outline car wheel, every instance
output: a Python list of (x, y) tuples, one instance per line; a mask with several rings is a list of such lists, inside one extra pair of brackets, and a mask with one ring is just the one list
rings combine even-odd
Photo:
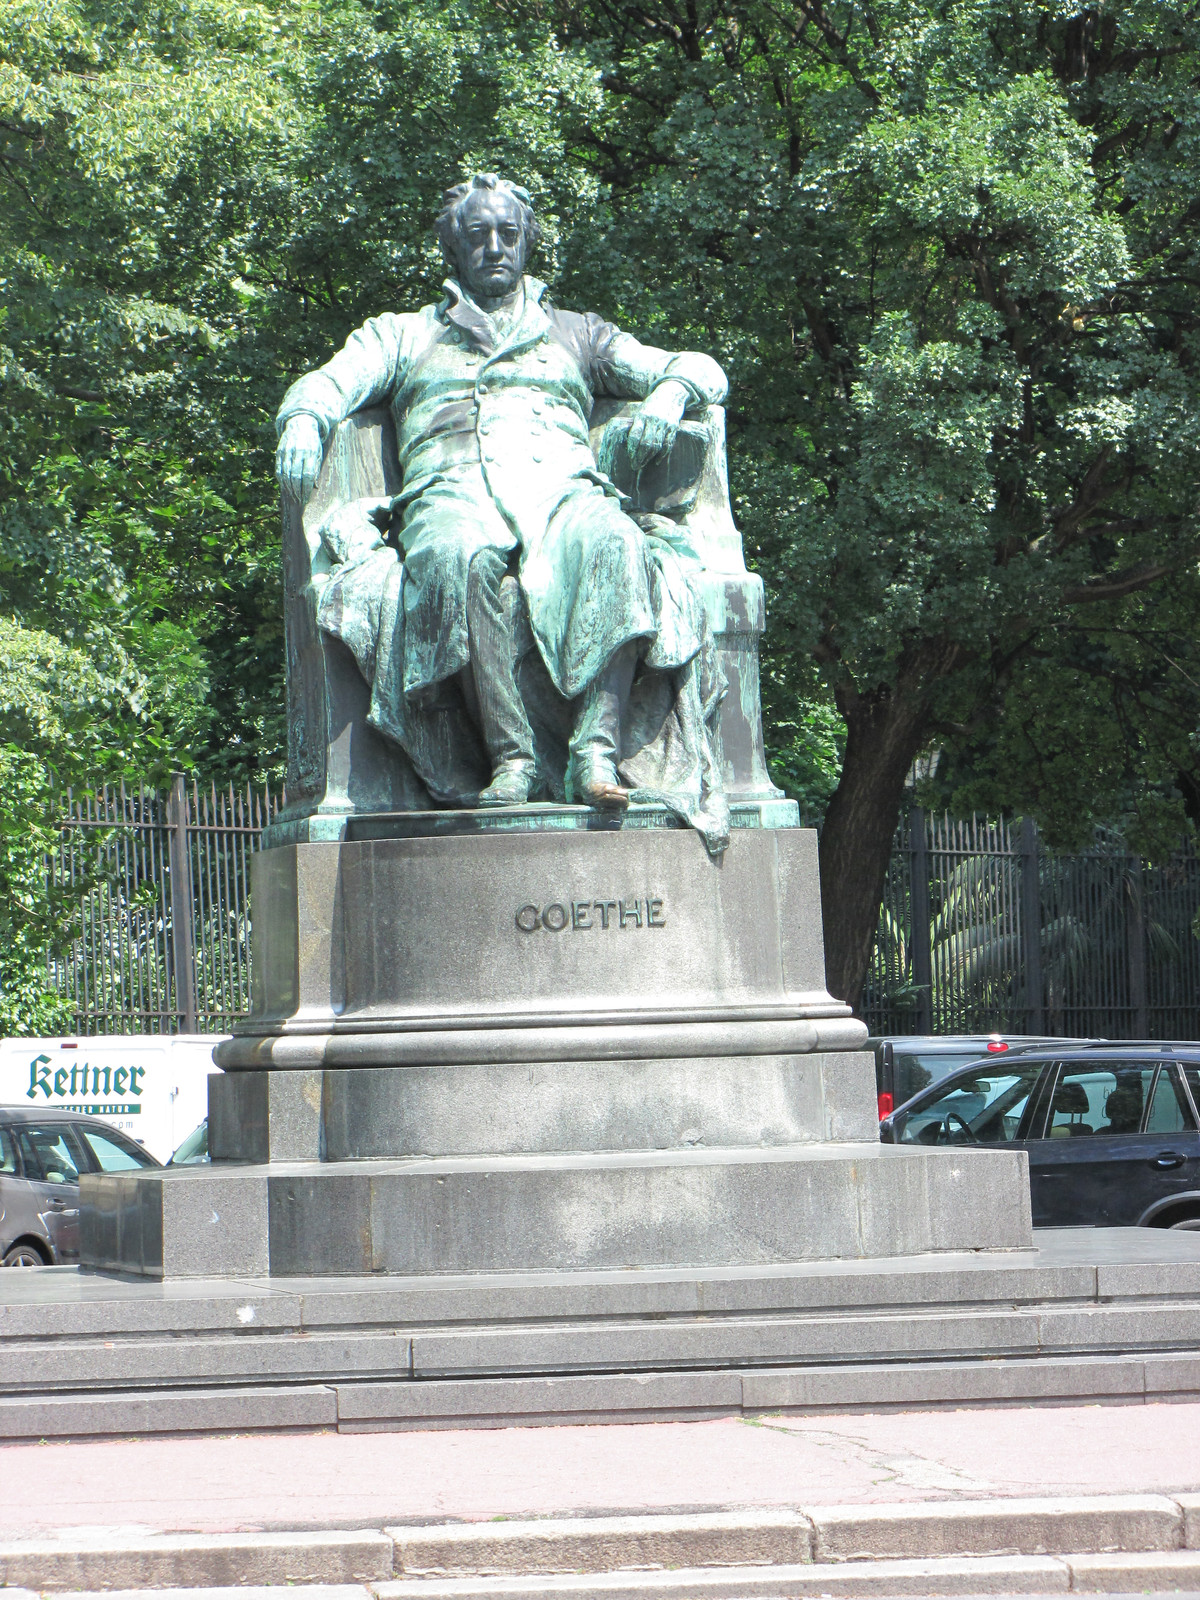
[(1184, 1217), (1169, 1224), (1169, 1229), (1173, 1231), (1200, 1231), (1200, 1215)]
[(7, 1251), (0, 1262), (3, 1267), (41, 1267), (47, 1264), (46, 1259), (35, 1245), (23, 1243), (14, 1246)]

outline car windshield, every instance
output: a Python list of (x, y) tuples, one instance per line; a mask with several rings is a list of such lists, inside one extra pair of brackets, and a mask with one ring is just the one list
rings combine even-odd
[(177, 1148), (171, 1158), (171, 1165), (197, 1164), (208, 1160), (207, 1121), (203, 1121)]
[(1040, 1061), (1025, 1061), (1019, 1066), (1014, 1061), (1006, 1070), (999, 1065), (962, 1076), (955, 1083), (918, 1100), (904, 1118), (899, 1131), (899, 1142), (942, 1143), (1007, 1142), (1016, 1138), (1030, 1096), (1045, 1064)]

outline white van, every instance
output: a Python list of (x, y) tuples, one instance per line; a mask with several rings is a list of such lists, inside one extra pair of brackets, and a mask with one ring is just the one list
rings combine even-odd
[(35, 1110), (44, 1107), (104, 1118), (134, 1138), (163, 1163), (206, 1116), (208, 1075), (220, 1070), (212, 1063), (212, 1050), (226, 1035), (139, 1035), (45, 1038), (5, 1038), (0, 1041), (0, 1104)]

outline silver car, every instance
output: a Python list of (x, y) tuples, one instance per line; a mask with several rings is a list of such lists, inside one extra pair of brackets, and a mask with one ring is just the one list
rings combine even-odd
[(114, 1172), (161, 1165), (156, 1159), (132, 1139), (104, 1121), (76, 1113), (38, 1111), (25, 1108), (0, 1106), (0, 1265), (28, 1267), (75, 1262), (79, 1251), (79, 1173)]

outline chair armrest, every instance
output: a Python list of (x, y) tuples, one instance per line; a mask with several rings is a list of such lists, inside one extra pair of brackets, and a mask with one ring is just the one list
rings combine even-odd
[(302, 514), (289, 496), (282, 496), (285, 569), (297, 590), (315, 582), (320, 588), (333, 566), (320, 538), (319, 527), (333, 509), (353, 501), (390, 496), (399, 492), (400, 476), (393, 422), (386, 408), (374, 407), (355, 413), (335, 429), (327, 441), (321, 472)]
[[(743, 575), (746, 571), (741, 537), (733, 520), (728, 488), (724, 408), (713, 404), (684, 419), (668, 456), (649, 463), (634, 477), (621, 442), (605, 453), (612, 456), (611, 480), (635, 501), (633, 510), (670, 516), (688, 526), (691, 543), (709, 571)], [(598, 399), (593, 409), (590, 427), (592, 449), (598, 460), (605, 429), (626, 430), (639, 409), (637, 403)]]

